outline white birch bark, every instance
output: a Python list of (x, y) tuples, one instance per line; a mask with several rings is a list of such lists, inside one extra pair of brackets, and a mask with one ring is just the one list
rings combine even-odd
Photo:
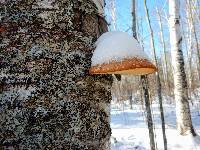
[(188, 14), (188, 19), (190, 24), (191, 36), (191, 48), (193, 44), (192, 42), (192, 38), (194, 38), (194, 43), (197, 53), (197, 57), (198, 61), (197, 65), (198, 69), (197, 68), (198, 73), (198, 77), (200, 81), (200, 55), (198, 41), (198, 35), (197, 35), (195, 23), (194, 18), (194, 13), (193, 15), (191, 0), (187, 0), (186, 3), (187, 1), (188, 12), (187, 10)]
[(112, 27), (114, 31), (117, 29), (117, 24), (116, 19), (117, 21), (116, 14), (116, 1), (114, 0), (110, 0), (108, 1), (109, 3), (109, 8), (111, 20)]
[(180, 16), (179, 12), (180, 6), (180, 1), (178, 0), (170, 0), (169, 3), (169, 25), (170, 35), (171, 51), (172, 63), (173, 67), (174, 85), (174, 92), (176, 104), (177, 127), (178, 130), (181, 135), (185, 135), (190, 133), (195, 136), (196, 134), (193, 129), (191, 117), (189, 105), (188, 101), (187, 84), (186, 76), (184, 68), (184, 62), (182, 48), (182, 37), (180, 29)]
[(191, 93), (192, 81), (193, 80), (192, 77), (192, 37), (191, 22), (189, 15), (189, 10), (188, 12), (186, 8), (186, 16), (187, 24), (186, 26), (187, 30), (185, 34), (183, 23), (182, 25), (181, 23), (182, 32), (183, 40), (185, 41), (185, 45), (184, 46), (186, 47), (187, 51), (187, 65), (186, 63), (187, 67), (187, 76), (188, 86), (188, 90), (189, 98), (191, 97)]

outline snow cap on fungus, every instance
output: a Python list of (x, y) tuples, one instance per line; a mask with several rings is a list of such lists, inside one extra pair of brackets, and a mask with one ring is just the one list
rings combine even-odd
[(156, 67), (152, 64), (147, 56), (144, 52), (139, 44), (136, 39), (135, 39), (127, 33), (123, 32), (115, 31), (113, 32), (107, 32), (100, 36), (96, 43), (96, 48), (93, 54), (92, 61), (92, 66), (89, 71), (92, 74), (129, 74), (142, 75), (152, 73), (156, 71)]

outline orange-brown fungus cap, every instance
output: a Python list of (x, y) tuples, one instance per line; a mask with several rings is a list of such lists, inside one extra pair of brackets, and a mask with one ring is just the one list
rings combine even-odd
[(118, 61), (113, 61), (110, 63), (106, 64), (102, 64), (96, 65), (91, 67), (89, 71), (90, 74), (124, 74), (141, 75), (150, 74), (156, 72), (157, 70), (157, 69), (150, 61), (146, 59), (137, 58), (134, 58), (130, 59), (125, 59), (121, 61), (117, 62)]

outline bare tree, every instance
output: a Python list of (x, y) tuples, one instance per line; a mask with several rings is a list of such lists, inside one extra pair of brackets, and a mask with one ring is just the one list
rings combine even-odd
[[(192, 39), (191, 23), (190, 20), (187, 18), (189, 18), (189, 14), (186, 8), (186, 23), (184, 23), (183, 17), (181, 20), (181, 25), (180, 23), (182, 31), (183, 43), (187, 51), (187, 62), (186, 64), (187, 70), (186, 74), (187, 72), (188, 94), (189, 98), (191, 99), (192, 87), (193, 82), (192, 67), (192, 57), (193, 53), (192, 48), (193, 50)], [(185, 32), (184, 28), (187, 29)]]
[(172, 63), (173, 67), (174, 85), (174, 92), (176, 104), (177, 127), (178, 130), (181, 135), (189, 134), (190, 132), (194, 137), (196, 134), (193, 128), (190, 111), (188, 99), (187, 84), (186, 76), (184, 66), (184, 62), (182, 48), (182, 37), (180, 27), (180, 16), (179, 12), (180, 6), (180, 1), (178, 0), (170, 0), (169, 3), (169, 22), (171, 50)]
[[(162, 100), (162, 95), (161, 84), (159, 71), (157, 72), (156, 73), (156, 80), (157, 92), (159, 101), (159, 105), (161, 117), (162, 126), (163, 138), (164, 145), (164, 149), (167, 150), (167, 140), (165, 130), (165, 123), (164, 114)], [(153, 55), (155, 64), (158, 68), (158, 64), (156, 52), (154, 41), (154, 35), (150, 20), (149, 13), (146, 2), (146, 0), (144, 0), (144, 4), (146, 13), (146, 17), (148, 25), (150, 31), (151, 47), (153, 51)]]
[(171, 94), (170, 95), (171, 90), (169, 77), (168, 66), (169, 68), (167, 58), (166, 45), (163, 33), (163, 23), (161, 15), (161, 12), (156, 8), (157, 15), (158, 17), (158, 21), (160, 29), (160, 37), (162, 46), (164, 59), (163, 60), (163, 65), (164, 63), (163, 67), (163, 71), (164, 69), (163, 73), (165, 84), (167, 88), (168, 91), (167, 91), (170, 96)]
[(200, 53), (199, 40), (197, 32), (198, 33), (197, 29), (199, 29), (195, 27), (195, 21), (198, 25), (196, 26), (199, 26), (200, 22), (200, 12), (198, 11), (200, 7), (199, 6), (199, 1), (197, 0), (192, 0), (187, 2), (189, 2), (189, 4), (190, 10), (192, 14), (192, 18), (191, 18), (193, 21), (192, 20), (193, 24), (193, 31), (195, 40), (195, 44), (197, 55), (197, 59), (198, 61), (197, 66), (198, 78), (200, 82)]
[(146, 75), (142, 75), (141, 77), (141, 81), (144, 97), (144, 101), (146, 112), (147, 123), (149, 132), (150, 145), (150, 149), (153, 150), (157, 149), (156, 148), (154, 136), (155, 136), (154, 133), (153, 121), (152, 116), (150, 104), (149, 88), (148, 84), (149, 85), (147, 76)]
[[(151, 150), (155, 150), (156, 146), (155, 145), (154, 135), (153, 122), (151, 111), (150, 102), (149, 89), (148, 84), (149, 86), (148, 82), (148, 78), (147, 75), (142, 75), (141, 77), (141, 81), (144, 97), (146, 113), (147, 113), (147, 123), (149, 132), (150, 146)], [(136, 9), (135, 0), (132, 0), (132, 25), (133, 37), (137, 39), (136, 28), (137, 23), (136, 22)]]
[(197, 35), (195, 23), (194, 18), (194, 12), (192, 10), (192, 5), (190, 0), (186, 0), (187, 14), (188, 15), (187, 18), (189, 23), (190, 29), (191, 30), (190, 33), (191, 41), (190, 39), (191, 45), (190, 43), (191, 48), (190, 46), (190, 51), (192, 51), (193, 43), (192, 39), (194, 39), (194, 45), (196, 46), (194, 46), (197, 52), (197, 58), (198, 62), (197, 64), (198, 70), (197, 68), (198, 74), (198, 78), (200, 81), (200, 50), (198, 41), (198, 37)]
[(109, 11), (111, 13), (109, 13), (111, 17), (111, 22), (114, 32), (117, 28), (117, 24), (116, 9), (116, 0), (110, 0), (108, 1), (109, 5), (108, 3)]

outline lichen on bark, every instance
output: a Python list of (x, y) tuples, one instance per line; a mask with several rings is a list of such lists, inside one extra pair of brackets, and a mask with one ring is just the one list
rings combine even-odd
[(50, 0), (46, 1), (42, 0), (9, 0), (0, 4), (0, 28), (5, 28), (0, 33), (0, 119), (0, 149), (52, 149), (81, 150), (86, 149), (91, 150), (95, 149), (103, 150), (108, 148), (111, 131), (109, 124), (109, 112), (107, 111), (111, 98), (110, 89), (112, 80), (110, 76), (102, 75), (92, 76), (87, 73), (90, 66), (92, 53), (94, 49), (93, 44), (96, 39), (105, 29), (105, 20), (97, 15), (97, 9), (92, 1), (84, 0)]

